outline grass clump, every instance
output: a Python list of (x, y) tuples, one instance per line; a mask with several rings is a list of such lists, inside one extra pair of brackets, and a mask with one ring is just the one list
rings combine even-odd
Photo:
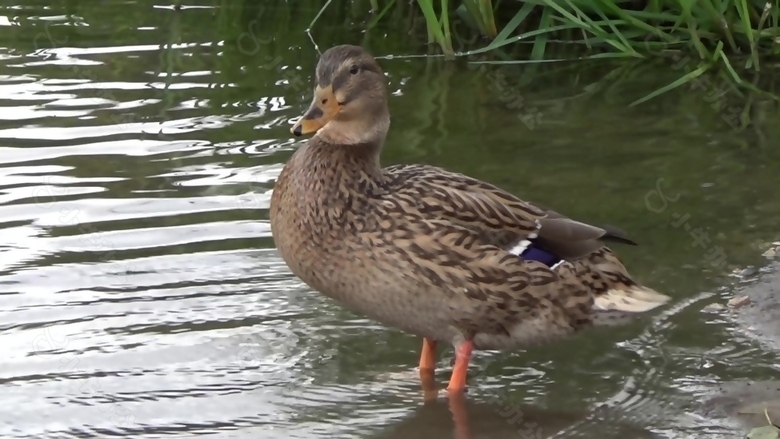
[[(515, 43), (533, 43), (532, 59), (544, 59), (546, 42), (553, 40), (581, 46), (591, 53), (585, 57), (619, 56), (624, 57), (650, 57), (669, 51), (680, 50), (698, 54), (702, 60), (716, 60), (729, 55), (746, 55), (746, 67), (759, 70), (761, 56), (780, 54), (780, 23), (778, 11), (778, 0), (525, 0), (521, 1), (463, 0), (459, 5), (453, 0), (416, 0), (430, 30), (437, 38), (433, 39), (447, 56), (456, 56), (447, 39), (450, 24), (447, 15), (457, 15), (490, 40), (485, 47), (469, 52), (475, 53), (493, 50)], [(496, 22), (499, 16), (509, 18), (501, 26)]]
[[(780, 15), (777, 0), (416, 0), (417, 11), (424, 17), (429, 42), (435, 44), (446, 58), (503, 52), (512, 49), (524, 49), (527, 54), (505, 62), (539, 62), (551, 60), (613, 58), (650, 59), (664, 58), (685, 59), (689, 65), (684, 76), (660, 90), (659, 94), (686, 83), (714, 67), (718, 67), (738, 85), (754, 89), (751, 83), (742, 80), (738, 72), (747, 71), (759, 72), (765, 61), (780, 55)], [(479, 35), (484, 42), (481, 46), (454, 48), (453, 41), (474, 40), (473, 35)], [(551, 53), (550, 46), (567, 47), (568, 56), (561, 58)], [(388, 0), (386, 7), (401, 1)]]

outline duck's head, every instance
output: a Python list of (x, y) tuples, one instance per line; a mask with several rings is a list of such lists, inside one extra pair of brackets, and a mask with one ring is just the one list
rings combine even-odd
[(292, 134), (299, 136), (312, 133), (328, 143), (349, 145), (367, 143), (382, 143), (389, 127), (389, 115), (387, 102), (385, 77), (379, 65), (371, 54), (359, 46), (342, 45), (331, 48), (322, 54), (316, 69), (316, 83), (313, 100), (309, 108), (291, 130)]

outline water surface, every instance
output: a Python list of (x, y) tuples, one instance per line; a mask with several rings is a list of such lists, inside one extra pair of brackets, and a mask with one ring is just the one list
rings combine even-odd
[[(780, 203), (766, 190), (780, 184), (777, 113), (767, 102), (728, 93), (726, 107), (746, 108), (756, 123), (736, 131), (709, 99), (709, 89), (684, 88), (634, 108), (627, 105), (685, 72), (666, 65), (592, 64), (490, 67), (399, 56), (427, 51), (393, 23), (363, 33), (368, 12), (347, 2), (335, 2), (311, 34), (321, 49), (340, 43), (363, 43), (379, 56), (388, 76), (393, 120), (382, 162), (435, 164), (481, 178), (582, 220), (620, 225), (642, 244), (636, 248), (615, 247), (637, 278), (675, 297), (675, 306), (655, 318), (610, 331), (593, 331), (562, 343), (510, 354), (481, 353), (475, 358), (465, 414), (456, 424), (446, 402), (424, 406), (415, 369), (420, 341), (357, 316), (310, 290), (290, 273), (273, 248), (268, 219), (269, 196), (281, 167), (301, 141), (289, 135), (290, 122), (308, 105), (317, 51), (304, 31), (318, 10), (294, 5), (287, 9), (249, 7), (240, 2), (189, 1), (181, 11), (147, 1), (31, 2), (0, 7), (0, 322), (2, 342), (0, 432), (1, 437), (259, 437), (424, 438), (613, 437), (734, 437), (733, 424), (697, 414), (698, 403), (725, 380), (770, 379), (780, 370), (775, 356), (739, 333), (725, 317), (698, 311), (733, 288), (732, 270), (765, 263), (760, 254), (767, 243), (778, 239), (776, 224)], [(443, 354), (439, 381), (446, 382), (451, 351)]]

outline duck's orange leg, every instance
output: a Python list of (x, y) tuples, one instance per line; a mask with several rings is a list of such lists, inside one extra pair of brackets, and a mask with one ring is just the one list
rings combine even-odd
[(459, 344), (456, 349), (456, 360), (447, 390), (451, 394), (465, 392), (468, 367), (473, 348), (473, 340), (466, 340)]
[(420, 373), (426, 372), (427, 373), (431, 373), (435, 370), (436, 362), (436, 342), (424, 337), (419, 364)]
[(436, 342), (426, 338), (424, 338), (419, 365), (419, 371), (425, 402), (434, 401), (438, 398), (438, 392), (436, 388), (435, 377), (436, 353)]

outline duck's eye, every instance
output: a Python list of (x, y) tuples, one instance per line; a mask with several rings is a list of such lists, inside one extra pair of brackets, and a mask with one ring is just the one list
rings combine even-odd
[(349, 70), (350, 74), (354, 75), (358, 73), (359, 71), (359, 67), (355, 65), (352, 65)]
[(327, 104), (328, 100), (326, 97), (325, 99), (323, 99), (321, 100), (321, 104)]

